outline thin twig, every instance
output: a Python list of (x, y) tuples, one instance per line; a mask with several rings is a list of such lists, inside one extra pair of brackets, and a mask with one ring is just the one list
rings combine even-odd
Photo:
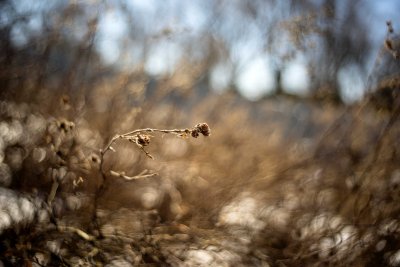
[(91, 235), (88, 234), (82, 230), (71, 226), (58, 226), (58, 230), (62, 232), (71, 232), (76, 234), (82, 238), (87, 241), (94, 241), (95, 239), (95, 237)]
[(101, 152), (101, 155), (104, 155), (107, 151), (111, 149), (115, 141), (119, 139), (130, 139), (141, 133), (151, 133), (156, 132), (163, 133), (184, 134), (190, 134), (192, 130), (188, 129), (173, 129), (169, 130), (163, 129), (143, 128), (145, 129), (139, 129), (128, 132), (124, 134), (118, 134), (113, 137)]
[(140, 179), (147, 178), (151, 177), (156, 176), (159, 174), (157, 173), (144, 174), (140, 174), (133, 176), (128, 176), (124, 174), (126, 173), (121, 173), (111, 170), (110, 169), (110, 174), (113, 176), (117, 177), (121, 177), (127, 180), (135, 180)]
[[(153, 159), (150, 153), (146, 151), (144, 147), (150, 144), (150, 138), (154, 137), (147, 134), (148, 133), (152, 133), (159, 132), (157, 133), (175, 134), (180, 137), (184, 137), (193, 136), (191, 137), (196, 138), (201, 134), (205, 136), (210, 136), (210, 129), (207, 123), (199, 123), (190, 129), (159, 129), (147, 128), (134, 130), (123, 134), (116, 134), (107, 144), (104, 148), (100, 150), (100, 170), (102, 179), (98, 188), (95, 192), (94, 200), (93, 215), (93, 220), (95, 228), (98, 230), (100, 237), (103, 237), (98, 222), (97, 214), (96, 214), (98, 203), (99, 198), (104, 194), (106, 187), (106, 183), (107, 175), (104, 169), (104, 155), (110, 150), (116, 152), (112, 146), (118, 139), (124, 139), (134, 143), (149, 157)], [(149, 174), (140, 174), (136, 176), (128, 176), (123, 173), (119, 173), (114, 171), (110, 171), (110, 175), (121, 177), (127, 180), (132, 180), (144, 178), (151, 177), (158, 175), (157, 173)]]

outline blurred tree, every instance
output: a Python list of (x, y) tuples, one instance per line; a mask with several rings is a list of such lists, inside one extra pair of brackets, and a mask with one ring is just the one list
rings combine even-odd
[(367, 61), (370, 55), (371, 49), (371, 45), (368, 33), (367, 24), (363, 16), (365, 7), (363, 6), (361, 1), (332, 1), (328, 0), (320, 1), (305, 1), (292, 1), (294, 12), (302, 14), (305, 21), (295, 20), (294, 31), (292, 29), (291, 34), (297, 35), (294, 40), (298, 40), (301, 48), (306, 54), (309, 61), (309, 67), (311, 78), (311, 88), (312, 95), (318, 99), (326, 99), (337, 103), (342, 101), (340, 90), (338, 83), (338, 73), (343, 68), (351, 66), (355, 66), (360, 69), (366, 79), (368, 68)]
[[(366, 4), (362, 1), (323, 0), (279, 1), (275, 0), (259, 1), (194, 1), (186, 4), (159, 1), (156, 6), (146, 6), (134, 2), (114, 1), (106, 3), (94, 3), (56, 1), (47, 7), (45, 3), (40, 1), (21, 11), (18, 2), (9, 0), (0, 2), (1, 24), (1, 57), (2, 73), (0, 82), (3, 88), (14, 87), (24, 87), (10, 78), (30, 66), (41, 66), (41, 68), (33, 67), (29, 70), (29, 76), (35, 77), (35, 88), (45, 87), (45, 78), (64, 77), (58, 84), (65, 90), (90, 87), (84, 82), (104, 74), (106, 66), (118, 73), (131, 69), (141, 69), (144, 75), (153, 76), (149, 72), (149, 62), (156, 62), (158, 68), (166, 66), (167, 72), (160, 74), (166, 78), (176, 72), (191, 73), (193, 88), (209, 89), (212, 72), (221, 64), (225, 66), (226, 88), (237, 88), (236, 80), (254, 60), (261, 59), (269, 65), (273, 79), (276, 93), (281, 94), (286, 90), (280, 81), (283, 71), (297, 57), (302, 57), (309, 70), (311, 95), (318, 99), (329, 99), (335, 102), (342, 101), (338, 80), (338, 72), (351, 66), (357, 68), (366, 78), (367, 60), (370, 56), (371, 46), (364, 14)], [(103, 59), (111, 53), (115, 59), (112, 64)], [(108, 19), (110, 12), (117, 18), (117, 22)], [(30, 25), (35, 23), (41, 25), (34, 30)], [(114, 38), (113, 32), (119, 32), (118, 38)], [(196, 80), (204, 85), (196, 87)], [(186, 66), (195, 66), (195, 72)], [(18, 66), (12, 67), (19, 58)]]
[(82, 4), (66, 3), (56, 1), (49, 5), (41, 1), (34, 3), (24, 3), (13, 1), (3, 1), (0, 5), (0, 15), (2, 19), (0, 29), (1, 33), (0, 42), (1, 49), (0, 60), (1, 71), (0, 82), (2, 87), (1, 96), (17, 99), (32, 98), (38, 96), (38, 92), (43, 89), (57, 89), (60, 93), (72, 91), (79, 91), (84, 92), (89, 82), (91, 83), (101, 69), (100, 57), (93, 47), (97, 30), (98, 12), (93, 12), (93, 8), (98, 11), (102, 6), (94, 6)]

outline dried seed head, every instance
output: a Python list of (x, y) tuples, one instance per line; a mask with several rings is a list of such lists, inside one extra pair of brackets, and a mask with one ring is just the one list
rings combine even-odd
[(191, 133), (192, 137), (197, 138), (199, 135), (199, 133), (203, 134), (205, 136), (209, 136), (210, 134), (210, 129), (207, 123), (199, 123), (192, 129)]
[(205, 136), (209, 136), (210, 134), (210, 129), (207, 123), (200, 123), (196, 125), (196, 128), (199, 129), (200, 133), (201, 133)]
[(193, 129), (191, 133), (192, 137), (197, 138), (199, 136), (199, 132), (198, 129)]
[(136, 143), (141, 146), (146, 146), (150, 144), (150, 136), (148, 135), (137, 135), (136, 139)]

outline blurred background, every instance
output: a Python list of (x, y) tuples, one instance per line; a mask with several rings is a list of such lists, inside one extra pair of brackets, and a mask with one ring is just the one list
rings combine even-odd
[[(24, 59), (26, 68), (41, 72), (35, 76), (52, 75), (52, 82), (45, 79), (40, 81), (51, 87), (78, 87), (81, 91), (91, 81), (110, 76), (116, 73), (141, 73), (148, 81), (145, 85), (147, 90), (163, 79), (176, 83), (170, 87), (189, 87), (204, 96), (209, 91), (220, 93), (230, 90), (238, 93), (248, 99), (255, 100), (274, 94), (292, 94), (298, 96), (328, 97), (336, 101), (351, 103), (360, 99), (365, 92), (367, 78), (373, 66), (386, 34), (385, 20), (393, 20), (394, 26), (399, 23), (397, 13), (400, 8), (397, 0), (373, 1), (285, 1), (173, 1), (51, 1), (9, 1), (1, 2), (2, 50), (10, 57), (15, 54)], [(57, 82), (56, 77), (71, 76), (71, 68), (78, 69), (68, 83), (79, 80), (79, 86)], [(35, 68), (34, 63), (47, 62), (42, 68)]]
[[(400, 266), (399, 236), (400, 132), (399, 122), (400, 108), (400, 39), (398, 34), (400, 1), (344, 0), (195, 0), (189, 1), (161, 0), (69, 0), (0, 0), (0, 238), (0, 265), (31, 266), (329, 266)], [(190, 128), (200, 122), (208, 122), (212, 136), (186, 139), (172, 135), (151, 133), (151, 143), (146, 149), (155, 159), (150, 159), (135, 144), (118, 141), (104, 157), (104, 173), (99, 172), (100, 150), (114, 135), (149, 127), (161, 129)], [(97, 238), (95, 242), (75, 229), (85, 231)], [(137, 175), (150, 175), (143, 179), (126, 180)]]

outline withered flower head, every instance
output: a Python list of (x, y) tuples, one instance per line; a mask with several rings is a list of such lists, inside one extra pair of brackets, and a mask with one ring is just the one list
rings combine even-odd
[(204, 136), (209, 136), (210, 134), (210, 129), (207, 123), (200, 123), (196, 125), (196, 129), (197, 127)]
[(150, 144), (150, 136), (148, 135), (137, 135), (136, 139), (136, 143), (141, 146), (146, 146)]
[(199, 131), (197, 129), (193, 129), (191, 133), (192, 137), (197, 138), (199, 135)]
[(191, 133), (192, 137), (197, 138), (199, 135), (199, 133), (203, 134), (205, 136), (209, 136), (210, 134), (210, 129), (207, 123), (199, 123), (192, 129)]

